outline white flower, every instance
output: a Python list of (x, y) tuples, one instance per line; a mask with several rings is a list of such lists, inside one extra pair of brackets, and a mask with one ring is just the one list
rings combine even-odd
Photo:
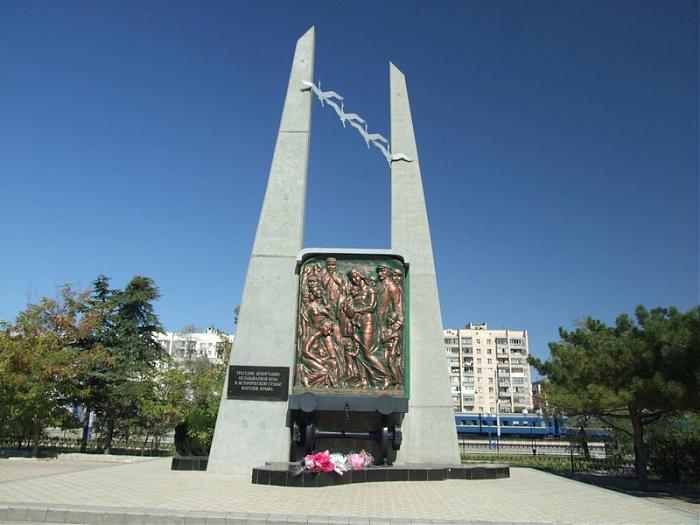
[(348, 470), (347, 459), (343, 454), (335, 453), (330, 455), (330, 460), (334, 467), (334, 471), (341, 475)]

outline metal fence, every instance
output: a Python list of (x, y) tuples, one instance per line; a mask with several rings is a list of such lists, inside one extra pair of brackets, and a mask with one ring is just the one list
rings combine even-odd
[(541, 454), (533, 455), (499, 453), (495, 452), (485, 453), (462, 453), (463, 462), (471, 462), (504, 463), (514, 467), (528, 467), (561, 474), (590, 473), (600, 473), (626, 475), (634, 475), (634, 463), (632, 458), (611, 455), (606, 457), (586, 457), (578, 447), (572, 446), (568, 455), (545, 455)]
[[(110, 454), (124, 455), (169, 456), (174, 454), (174, 447), (172, 443), (164, 443), (160, 441), (149, 441), (145, 443), (141, 440), (120, 440), (114, 442), (110, 450)], [(39, 447), (40, 455), (44, 456), (62, 453), (80, 452), (81, 443), (79, 439), (50, 436), (42, 436), (39, 441)], [(33, 442), (24, 441), (20, 449), (17, 438), (5, 437), (0, 437), (0, 456), (29, 456), (33, 451)], [(97, 439), (88, 440), (87, 453), (100, 453), (100, 444)]]
[[(467, 454), (487, 454), (496, 453), (508, 455), (535, 455), (558, 456), (571, 456), (573, 451), (574, 456), (585, 455), (582, 450), (576, 444), (572, 445), (569, 441), (557, 440), (535, 440), (523, 439), (519, 440), (509, 439), (470, 439), (459, 438), (460, 453)], [(588, 443), (590, 458), (604, 459), (610, 455), (606, 442), (598, 441)]]

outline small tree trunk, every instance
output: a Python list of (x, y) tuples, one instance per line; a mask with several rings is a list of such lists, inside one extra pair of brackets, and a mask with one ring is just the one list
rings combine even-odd
[(590, 460), (590, 453), (589, 446), (586, 433), (586, 427), (582, 425), (579, 429), (579, 438), (583, 450), (585, 460)]
[(89, 407), (86, 407), (86, 410), (83, 423), (81, 443), (80, 448), (80, 452), (85, 453), (87, 449), (87, 445), (89, 436), (89, 430), (91, 411)]
[(103, 453), (106, 454), (110, 454), (111, 452), (112, 443), (115, 423), (113, 416), (110, 416), (107, 422), (107, 429), (105, 437), (105, 443)]
[(635, 460), (635, 474), (641, 488), (646, 487), (647, 477), (647, 470), (648, 456), (643, 437), (643, 425), (641, 415), (636, 409), (630, 407), (629, 412), (632, 425)]
[(40, 430), (38, 426), (34, 428), (32, 436), (33, 440), (33, 449), (32, 454), (34, 458), (38, 457)]
[(140, 455), (143, 456), (144, 454), (145, 449), (148, 443), (149, 436), (149, 432), (147, 431), (145, 435), (145, 438), (142, 444)]

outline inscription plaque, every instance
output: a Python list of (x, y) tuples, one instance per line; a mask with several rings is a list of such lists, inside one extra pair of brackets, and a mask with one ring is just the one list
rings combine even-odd
[(230, 365), (229, 369), (227, 399), (239, 399), (273, 401), (284, 401), (288, 400), (289, 376), (289, 367), (242, 366)]

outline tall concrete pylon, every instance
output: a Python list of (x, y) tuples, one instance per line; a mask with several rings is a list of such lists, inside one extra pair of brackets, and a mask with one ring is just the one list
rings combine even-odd
[(404, 439), (397, 456), (397, 463), (430, 463), (457, 464), (461, 463), (457, 440), (442, 333), (442, 322), (429, 225), (405, 76), (395, 65), (390, 63), (391, 150), (409, 155), (413, 162), (396, 161), (391, 163), (391, 251), (403, 254), (410, 263), (410, 339), (410, 389), (409, 410), (403, 421)]
[[(298, 284), (295, 269), (297, 255), (302, 248), (307, 184), (308, 158), (311, 123), (311, 92), (303, 89), (302, 81), (313, 82), (315, 34), (313, 26), (297, 42), (278, 134), (253, 249), (246, 276), (235, 342), (229, 365), (249, 365), (293, 368), (295, 352), (296, 305)], [(222, 395), (207, 471), (215, 473), (242, 473), (249, 475), (252, 467), (264, 465), (266, 461), (289, 461), (290, 431), (286, 425), (287, 401), (268, 401), (227, 399), (228, 380), (227, 376)]]

